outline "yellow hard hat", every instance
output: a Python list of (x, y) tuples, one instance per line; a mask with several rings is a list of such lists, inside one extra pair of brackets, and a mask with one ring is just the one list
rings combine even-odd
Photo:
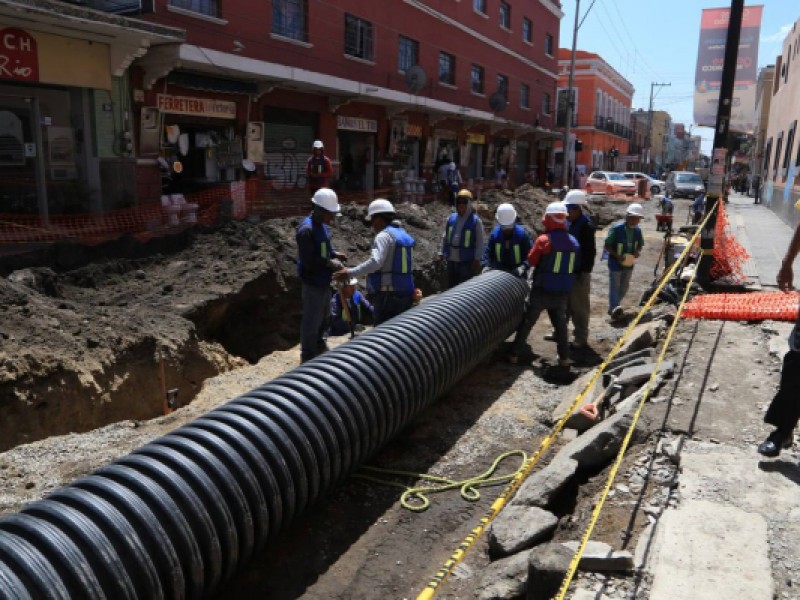
[(461, 190), (457, 192), (456, 196), (459, 197), (465, 197), (471, 200), (473, 197), (472, 193), (467, 189), (461, 189)]

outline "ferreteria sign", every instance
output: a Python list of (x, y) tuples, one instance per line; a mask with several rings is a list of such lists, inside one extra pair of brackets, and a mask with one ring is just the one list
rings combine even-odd
[(368, 119), (349, 117), (339, 115), (337, 118), (337, 128), (343, 130), (348, 130), (375, 133), (377, 132), (377, 121)]
[(236, 118), (236, 103), (234, 102), (203, 98), (176, 96), (164, 94), (157, 94), (157, 106), (161, 111), (166, 113), (232, 119)]

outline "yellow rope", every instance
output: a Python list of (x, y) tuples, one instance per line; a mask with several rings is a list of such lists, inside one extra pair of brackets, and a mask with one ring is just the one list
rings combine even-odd
[(645, 313), (652, 307), (659, 295), (679, 266), (686, 258), (696, 242), (709, 217), (716, 209), (716, 204), (706, 216), (687, 245), (668, 271), (662, 277), (661, 283), (655, 289), (648, 300), (631, 322), (625, 332), (592, 377), (548, 435), (543, 439), (539, 447), (503, 492), (495, 501), (476, 527), (472, 529), (453, 553), (421, 591), (416, 600), (432, 600), (441, 585), (453, 570), (463, 559), (467, 552), (486, 528), (496, 517), (529, 475), (533, 468), (563, 429), (567, 421), (601, 376), (605, 369), (622, 347)]
[[(408, 478), (418, 481), (428, 481), (440, 484), (435, 486), (417, 486), (411, 487), (399, 482), (381, 479), (377, 477), (358, 472), (353, 476), (360, 479), (380, 484), (398, 487), (405, 490), (401, 496), (400, 502), (403, 507), (414, 512), (421, 512), (429, 508), (430, 504), (429, 494), (442, 492), (453, 489), (459, 488), (461, 495), (465, 500), (474, 502), (481, 498), (478, 488), (508, 481), (517, 475), (525, 464), (527, 456), (523, 450), (512, 450), (504, 453), (496, 457), (489, 469), (477, 476), (462, 480), (453, 480), (433, 475), (365, 466), (360, 470), (375, 473)], [(504, 475), (492, 476), (502, 461), (513, 456), (520, 456), (522, 460), (521, 466), (515, 471)]]

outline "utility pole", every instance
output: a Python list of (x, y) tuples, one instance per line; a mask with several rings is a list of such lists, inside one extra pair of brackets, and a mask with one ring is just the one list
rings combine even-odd
[(570, 186), (570, 180), (572, 176), (572, 172), (570, 160), (570, 141), (571, 127), (574, 110), (574, 96), (573, 92), (575, 67), (577, 46), (577, 37), (579, 26), (580, 0), (576, 0), (572, 47), (567, 94), (567, 103), (566, 118), (562, 146), (563, 150), (562, 155), (562, 186)]
[(652, 156), (652, 140), (653, 118), (654, 87), (664, 87), (671, 86), (671, 83), (659, 83), (651, 82), (651, 90), (649, 103), (647, 137), (646, 142), (648, 167), (651, 172), (653, 163)]

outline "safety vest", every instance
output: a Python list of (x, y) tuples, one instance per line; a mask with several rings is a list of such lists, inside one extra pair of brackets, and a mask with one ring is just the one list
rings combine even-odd
[[(643, 238), (640, 229), (637, 227), (633, 229), (632, 243), (629, 243), (628, 237), (625, 230), (626, 226), (624, 222), (614, 226), (611, 230), (614, 250), (619, 257), (625, 254), (633, 254), (642, 248), (643, 244)], [(609, 256), (609, 266), (614, 270), (619, 270), (623, 268), (633, 268), (631, 267), (624, 267), (618, 260), (613, 257)]]
[[(331, 259), (332, 255), (330, 234), (326, 226), (321, 223), (315, 223), (309, 215), (301, 223), (298, 229), (310, 229), (312, 233), (312, 238), (314, 242), (314, 254), (327, 261)], [(309, 267), (304, 266), (301, 258), (298, 258), (298, 276), (302, 279), (318, 285), (325, 285), (330, 283), (331, 279), (331, 270), (326, 266), (323, 270), (311, 271)]]
[(554, 293), (570, 291), (573, 285), (575, 273), (579, 265), (579, 245), (576, 239), (565, 230), (554, 230), (546, 233), (550, 241), (551, 252), (543, 255), (534, 275), (534, 282), (542, 287), (545, 291)]
[[(372, 294), (382, 291), (391, 291), (399, 295), (412, 295), (414, 290), (413, 271), (413, 248), (416, 242), (404, 229), (389, 224), (384, 230), (394, 238), (395, 244), (391, 265), (391, 271), (377, 271), (367, 275), (367, 291)], [(384, 283), (383, 275), (391, 274), (391, 284)]]
[(451, 247), (459, 248), (459, 253), (460, 261), (465, 262), (472, 262), (475, 258), (475, 246), (476, 228), (478, 221), (478, 217), (473, 211), (466, 220), (461, 231), (461, 238), (459, 246), (453, 246), (451, 242), (453, 233), (458, 217), (458, 213), (452, 213), (448, 219), (446, 227), (446, 241), (445, 256), (449, 258), (449, 251)]
[[(526, 257), (522, 256), (523, 252), (523, 244), (528, 236), (524, 229), (520, 225), (515, 225), (510, 240), (507, 240), (503, 233), (503, 228), (499, 225), (494, 228), (490, 236), (489, 244), (493, 266), (506, 271), (511, 271), (520, 266)], [(510, 246), (506, 248), (506, 241), (510, 241)]]
[(311, 177), (316, 180), (324, 179), (327, 177), (323, 174), (327, 169), (327, 159), (324, 154), (318, 156), (311, 156), (308, 160), (308, 171)]

